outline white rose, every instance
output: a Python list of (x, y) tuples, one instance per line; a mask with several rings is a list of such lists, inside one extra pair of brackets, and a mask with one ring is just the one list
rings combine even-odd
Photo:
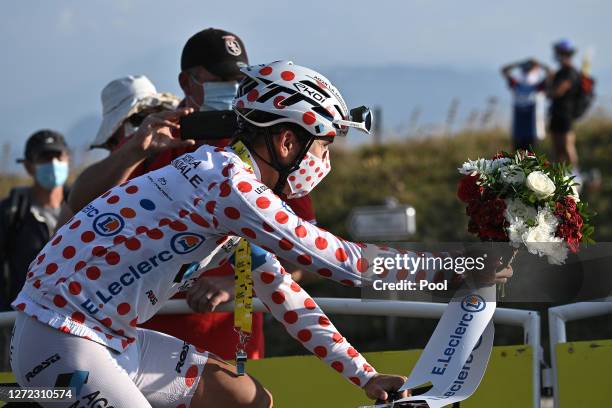
[(544, 173), (540, 171), (534, 171), (527, 176), (526, 182), (526, 186), (535, 193), (535, 194), (539, 199), (543, 199), (553, 194), (556, 188), (554, 182)]
[(527, 229), (524, 233), (522, 237), (523, 240), (530, 250), (531, 253), (535, 253), (530, 248), (530, 247), (537, 251), (539, 248), (539, 244), (551, 242), (552, 237), (549, 230), (546, 226), (542, 225), (538, 225)]
[(538, 225), (530, 228), (523, 233), (522, 238), (529, 252), (541, 257), (546, 256), (550, 264), (555, 264), (560, 265), (564, 263), (568, 253), (568, 249), (563, 239), (554, 235), (556, 229), (557, 221), (553, 214), (547, 208), (538, 212)]
[(535, 220), (537, 216), (537, 212), (535, 208), (526, 205), (521, 201), (517, 199), (505, 199), (506, 209), (504, 213), (505, 218), (508, 222), (512, 224), (518, 220), (525, 222), (529, 220)]
[(525, 175), (522, 169), (517, 165), (508, 165), (510, 166), (504, 167), (500, 170), (501, 179), (504, 183), (511, 184), (517, 184), (515, 185), (522, 184), (525, 180)]
[(528, 251), (532, 254), (540, 256), (544, 256), (546, 253), (546, 247), (549, 245), (552, 238), (547, 228), (542, 226), (536, 226), (527, 229), (522, 235), (522, 239)]
[(537, 216), (537, 223), (539, 227), (546, 228), (549, 232), (550, 235), (554, 235), (556, 231), (558, 224), (558, 219), (548, 208), (544, 207), (539, 210)]
[(547, 251), (545, 254), (548, 258), (548, 262), (551, 264), (561, 265), (564, 264), (566, 259), (568, 255), (568, 248), (565, 242), (564, 242), (559, 238), (558, 242), (551, 243), (546, 246)]

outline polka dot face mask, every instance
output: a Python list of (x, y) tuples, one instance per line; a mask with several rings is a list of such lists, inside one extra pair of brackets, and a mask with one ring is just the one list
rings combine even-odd
[(329, 151), (326, 150), (321, 159), (309, 151), (300, 163), (299, 168), (290, 173), (287, 179), (287, 184), (290, 192), (286, 196), (290, 199), (306, 196), (331, 170), (329, 155)]

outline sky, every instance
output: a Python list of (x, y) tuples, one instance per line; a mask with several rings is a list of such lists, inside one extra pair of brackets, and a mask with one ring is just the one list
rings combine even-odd
[[(177, 82), (181, 49), (189, 35), (207, 27), (223, 28), (242, 36), (252, 63), (258, 63), (281, 59), (288, 59), (324, 72), (340, 68), (415, 67), (452, 70), (458, 72), (478, 70), (497, 71), (501, 64), (528, 56), (536, 56), (552, 64), (550, 48), (552, 41), (561, 37), (569, 37), (583, 49), (594, 48), (594, 73), (612, 73), (612, 44), (609, 40), (612, 17), (612, 2), (606, 0), (493, 2), (489, 0), (457, 1), (402, 0), (398, 1), (313, 0), (306, 2), (273, 0), (220, 2), (179, 0), (171, 2), (131, 0), (103, 1), (36, 1), (22, 0), (17, 2), (3, 2), (0, 17), (0, 91), (0, 116), (4, 125), (0, 135), (0, 142), (24, 140), (32, 132), (42, 127), (51, 127), (66, 132), (79, 127), (79, 122), (96, 122), (100, 110), (99, 93), (106, 83), (120, 76), (142, 73), (150, 77), (160, 90), (180, 93)], [(345, 85), (359, 89), (360, 83)], [(84, 135), (83, 140), (91, 139), (94, 135)]]

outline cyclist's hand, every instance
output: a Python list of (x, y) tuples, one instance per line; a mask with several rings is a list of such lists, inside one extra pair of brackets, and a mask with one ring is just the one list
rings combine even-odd
[[(380, 374), (377, 374), (370, 379), (364, 388), (366, 395), (371, 399), (385, 401), (389, 398), (389, 392), (397, 391), (398, 389), (402, 387), (406, 380), (404, 376)], [(409, 396), (409, 391), (407, 390), (399, 393), (400, 399)]]
[(495, 273), (495, 283), (506, 283), (513, 275), (513, 269), (511, 265), (508, 265), (501, 270)]
[(226, 276), (204, 277), (197, 280), (193, 286), (187, 291), (187, 301), (190, 308), (196, 312), (208, 312), (212, 311), (219, 305), (233, 300), (234, 296), (234, 279), (233, 275)]
[(474, 269), (466, 273), (466, 277), (476, 283), (482, 285), (490, 285), (500, 283), (506, 283), (513, 275), (512, 261), (517, 252), (518, 251), (514, 250), (501, 257), (494, 252), (489, 254), (485, 252), (476, 253), (472, 252), (468, 253), (472, 256), (477, 256), (481, 257), (487, 255), (484, 263), (484, 267), (482, 270)]
[(156, 112), (147, 116), (134, 134), (129, 139), (127, 143), (137, 154), (143, 157), (152, 157), (160, 152), (168, 149), (189, 147), (195, 144), (195, 140), (183, 140), (179, 138), (174, 138), (171, 130), (180, 128), (179, 121), (180, 117), (187, 115), (193, 112), (193, 108), (180, 108), (175, 110)]

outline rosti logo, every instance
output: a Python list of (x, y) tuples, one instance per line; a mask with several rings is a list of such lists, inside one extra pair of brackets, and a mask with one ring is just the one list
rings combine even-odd
[(477, 295), (468, 295), (462, 300), (461, 305), (462, 309), (467, 312), (480, 312), (486, 308), (486, 302), (481, 296)]
[(110, 236), (118, 234), (122, 230), (124, 226), (124, 222), (122, 218), (116, 214), (112, 213), (104, 213), (95, 218), (93, 225), (94, 230), (99, 234), (103, 236)]
[(174, 236), (171, 241), (171, 246), (174, 251), (178, 254), (186, 254), (191, 252), (195, 250), (203, 243), (205, 239), (203, 236), (193, 233), (179, 233)]

